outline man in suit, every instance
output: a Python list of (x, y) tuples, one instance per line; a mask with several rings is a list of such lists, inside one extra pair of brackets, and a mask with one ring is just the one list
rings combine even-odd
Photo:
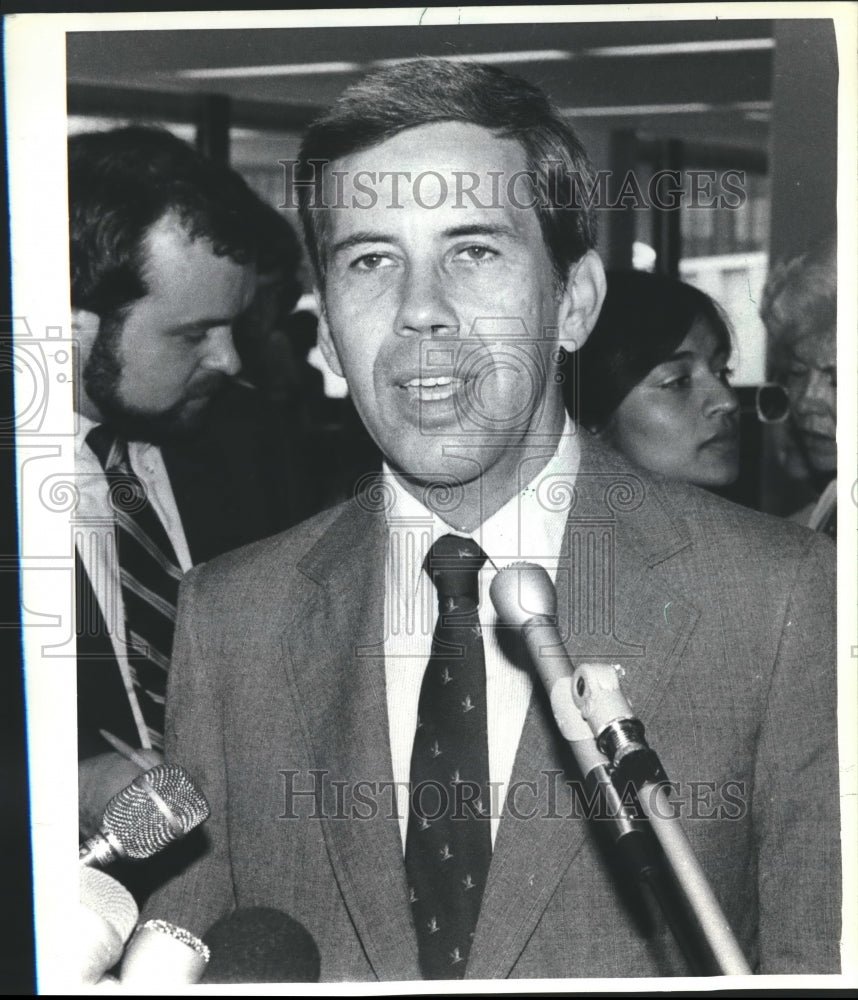
[[(621, 663), (623, 685), (675, 785), (675, 807), (753, 970), (764, 972), (830, 972), (838, 968), (839, 866), (831, 548), (826, 540), (644, 472), (574, 430), (556, 376), (563, 349), (580, 347), (595, 322), (605, 289), (591, 215), (574, 193), (591, 175), (583, 150), (540, 90), (490, 67), (427, 60), (386, 68), (350, 88), (306, 136), (296, 177), (322, 305), (320, 341), (330, 364), (345, 375), (357, 409), (387, 459), (380, 479), (361, 484), (353, 500), (279, 536), (195, 569), (185, 580), (168, 699), (167, 754), (190, 769), (210, 801), (209, 851), (151, 900), (146, 913), (198, 935), (232, 907), (274, 906), (302, 922), (318, 943), (323, 980), (672, 975), (688, 971), (669, 933), (653, 919), (635, 882), (621, 872), (598, 819), (587, 819), (577, 768), (516, 634), (500, 626), (487, 593), (496, 572), (522, 558), (544, 566), (557, 588), (559, 627), (570, 659)], [(469, 687), (437, 711), (465, 673)], [(440, 848), (423, 849), (440, 829)]]
[[(178, 579), (193, 563), (296, 523), (280, 489), (286, 450), (266, 438), (266, 417), (254, 392), (233, 380), (241, 368), (230, 327), (253, 297), (261, 238), (256, 225), (266, 210), (236, 173), (206, 160), (174, 135), (160, 129), (131, 127), (75, 136), (69, 141), (70, 249), (72, 306), (78, 370), (76, 459), (79, 502), (75, 513), (78, 611), (78, 698), (81, 826), (91, 831), (110, 796), (138, 774), (142, 761), (157, 762), (162, 748), (163, 710)], [(283, 219), (289, 239), (278, 265), (298, 269), (298, 243)], [(101, 735), (105, 731), (138, 751), (138, 764), (123, 758)], [(135, 491), (145, 520), (122, 502)]]

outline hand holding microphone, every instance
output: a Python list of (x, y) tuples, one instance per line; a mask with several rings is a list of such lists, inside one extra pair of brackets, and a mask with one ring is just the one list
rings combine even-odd
[[(119, 859), (143, 860), (156, 854), (203, 822), (209, 815), (208, 803), (181, 766), (161, 764), (140, 775), (111, 799), (105, 808), (98, 833), (80, 845), (80, 919), (78, 927), (81, 950), (80, 980), (87, 985), (99, 983), (106, 972), (117, 963), (137, 920), (138, 910), (131, 894), (117, 881), (95, 868), (106, 866)], [(196, 973), (198, 979), (205, 965), (204, 961)]]
[[(210, 928), (202, 941), (185, 929), (163, 920), (152, 919), (137, 927), (123, 956), (123, 951), (139, 915), (132, 895), (116, 880), (91, 866), (107, 865), (120, 858), (142, 860), (157, 853), (202, 823), (210, 815), (207, 801), (184, 769), (175, 765), (160, 765), (141, 775), (107, 803), (98, 833), (80, 846), (81, 907), (79, 925), (81, 948), (81, 984), (107, 986), (124, 992), (127, 987), (169, 987), (194, 983), (289, 982), (317, 982), (321, 973), (319, 951), (310, 933), (298, 922), (283, 913), (269, 908), (241, 908), (225, 916)], [(119, 981), (103, 977), (123, 957)], [(215, 961), (208, 965), (213, 950)]]

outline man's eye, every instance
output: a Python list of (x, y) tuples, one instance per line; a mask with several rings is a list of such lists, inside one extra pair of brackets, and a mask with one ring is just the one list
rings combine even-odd
[(475, 262), (482, 262), (497, 256), (497, 252), (483, 245), (473, 245), (465, 248), (458, 252), (457, 256)]
[(717, 374), (720, 381), (725, 385), (730, 385), (730, 380), (734, 374), (734, 369), (726, 366), (719, 370)]
[(360, 257), (351, 264), (351, 268), (359, 270), (375, 270), (388, 265), (390, 261), (388, 257), (382, 254), (374, 253), (370, 253)]

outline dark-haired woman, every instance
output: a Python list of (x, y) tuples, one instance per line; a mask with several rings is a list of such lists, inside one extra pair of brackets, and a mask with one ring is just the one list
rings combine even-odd
[(739, 441), (738, 400), (729, 383), (731, 335), (726, 319), (715, 302), (701, 291), (679, 281), (643, 272), (612, 272), (608, 274), (607, 296), (597, 324), (578, 356), (580, 377), (575, 388), (570, 388), (570, 401), (582, 426), (608, 440), (618, 450), (644, 468), (706, 487), (722, 487), (734, 482), (738, 475)]

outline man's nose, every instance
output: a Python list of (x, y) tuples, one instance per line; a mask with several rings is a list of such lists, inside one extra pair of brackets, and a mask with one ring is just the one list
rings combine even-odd
[(738, 410), (738, 398), (734, 389), (719, 378), (713, 375), (710, 384), (707, 388), (704, 404), (704, 412), (708, 415), (724, 414), (729, 416)]
[(241, 360), (235, 348), (230, 325), (211, 329), (206, 338), (206, 348), (202, 364), (207, 370), (220, 372), (228, 376), (236, 376), (241, 368)]
[(440, 334), (456, 335), (459, 328), (458, 318), (449, 300), (444, 275), (429, 267), (409, 268), (403, 279), (397, 322), (397, 332), (403, 336)]

